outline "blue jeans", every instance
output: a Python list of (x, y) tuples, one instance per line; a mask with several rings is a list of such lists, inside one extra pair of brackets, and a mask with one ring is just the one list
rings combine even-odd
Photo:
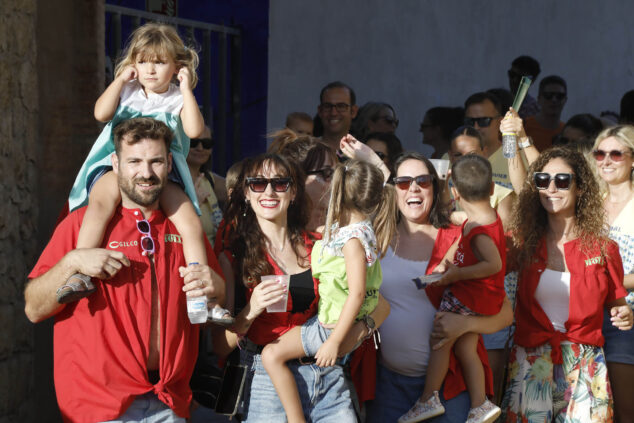
[(116, 419), (104, 423), (185, 423), (186, 420), (176, 415), (169, 407), (159, 400), (153, 392), (138, 396), (123, 414)]
[[(356, 422), (357, 418), (353, 406), (350, 390), (341, 367), (337, 366), (322, 368), (315, 365), (299, 365), (295, 360), (287, 363), (295, 378), (307, 422), (331, 423), (341, 423)], [(241, 360), (249, 369), (244, 391), (241, 413), (244, 417), (243, 422), (252, 423), (269, 423), (286, 422), (286, 415), (273, 385), (261, 361), (261, 356), (242, 350), (241, 355)]]
[[(366, 403), (366, 423), (374, 423), (395, 422), (412, 407), (423, 391), (425, 384), (425, 376), (417, 377), (406, 376), (392, 371), (379, 364), (377, 368), (377, 375), (375, 399)], [(442, 389), (439, 393), (441, 401), (446, 409), (445, 414), (425, 421), (436, 423), (462, 423), (466, 421), (470, 406), (470, 400), (467, 390), (448, 401), (444, 400)]]

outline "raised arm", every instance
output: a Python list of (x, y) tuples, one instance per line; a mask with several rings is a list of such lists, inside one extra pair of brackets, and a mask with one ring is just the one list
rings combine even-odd
[(137, 77), (137, 72), (134, 66), (130, 65), (123, 70), (118, 77), (116, 77), (98, 99), (95, 104), (94, 111), (94, 115), (95, 119), (101, 122), (109, 122), (113, 117), (118, 106), (121, 92), (125, 84), (129, 81)]
[(354, 138), (352, 135), (348, 134), (341, 139), (340, 144), (340, 148), (345, 155), (349, 158), (370, 163), (378, 167), (384, 175), (384, 181), (388, 181), (390, 175), (390, 171), (383, 161), (370, 147)]
[(200, 137), (204, 130), (204, 120), (197, 103), (190, 84), (190, 76), (189, 71), (186, 67), (182, 67), (179, 71), (177, 77), (180, 82), (180, 90), (183, 97), (183, 106), (180, 115), (184, 132), (190, 139), (194, 139)]
[(539, 155), (539, 152), (532, 143), (524, 130), (522, 121), (516, 111), (510, 108), (499, 126), (502, 133), (517, 133), (517, 138), (518, 146), (521, 150), (512, 158), (508, 159), (509, 176), (515, 193), (519, 195), (527, 176), (527, 170), (521, 155), (520, 151), (523, 151), (529, 166)]
[(29, 320), (36, 323), (56, 314), (62, 310), (63, 306), (56, 301), (56, 290), (66, 282), (69, 277), (76, 273), (82, 273), (95, 278), (106, 279), (113, 276), (124, 266), (129, 266), (130, 262), (123, 253), (104, 249), (77, 249), (69, 252), (47, 272), (29, 281), (25, 289), (25, 312)]

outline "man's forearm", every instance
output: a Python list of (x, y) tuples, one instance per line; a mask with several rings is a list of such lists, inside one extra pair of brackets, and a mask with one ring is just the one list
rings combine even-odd
[(73, 250), (64, 256), (59, 262), (45, 273), (29, 281), (26, 286), (25, 291), (25, 312), (29, 320), (34, 323), (39, 322), (59, 312), (64, 307), (57, 302), (56, 295), (57, 288), (64, 284), (67, 279), (77, 271), (72, 258)]

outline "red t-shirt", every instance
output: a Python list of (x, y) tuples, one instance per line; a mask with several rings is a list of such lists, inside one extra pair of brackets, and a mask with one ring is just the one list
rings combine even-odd
[(531, 137), (536, 148), (541, 152), (551, 147), (552, 147), (552, 141), (554, 136), (562, 132), (565, 125), (564, 122), (559, 122), (558, 127), (554, 129), (543, 128), (537, 121), (535, 115), (525, 119), (524, 126), (526, 134)]
[[(430, 274), (434, 269), (442, 260), (445, 254), (454, 242), (461, 236), (462, 227), (452, 225), (447, 228), (440, 228), (437, 235), (429, 262), (427, 267), (426, 274)], [(443, 395), (448, 400), (455, 397), (467, 389), (461, 366), (452, 349), (448, 371), (444, 382)], [(493, 395), (493, 381), (492, 372), (489, 366), (487, 353), (483, 343), (482, 336), (479, 336), (477, 351), (479, 357), (483, 365), (485, 376), (485, 386), (487, 395)], [(432, 284), (426, 288), (427, 295), (432, 304), (437, 308), (439, 307), (445, 286), (435, 286)]]
[(624, 270), (618, 246), (614, 241), (608, 241), (606, 248), (606, 257), (602, 257), (598, 246), (585, 254), (578, 238), (564, 244), (565, 260), (570, 271), (570, 284), (569, 317), (565, 324), (566, 333), (556, 331), (534, 295), (547, 262), (547, 244), (543, 238), (538, 246), (533, 260), (530, 265), (523, 268), (519, 276), (515, 313), (516, 327), (514, 343), (524, 347), (536, 347), (547, 343), (551, 343), (553, 363), (562, 364), (560, 341), (567, 340), (574, 343), (601, 346), (605, 342), (602, 334), (603, 312), (605, 304), (627, 295), (623, 282)]
[(448, 286), (453, 295), (464, 305), (476, 313), (484, 315), (494, 315), (500, 311), (505, 297), (504, 282), (506, 263), (506, 241), (502, 223), (498, 215), (496, 221), (488, 225), (478, 226), (470, 230), (468, 234), (464, 236), (464, 228), (468, 221), (464, 222), (461, 229), (461, 236), (453, 263), (459, 267), (471, 266), (479, 262), (473, 251), (471, 242), (476, 235), (483, 234), (489, 236), (494, 242), (502, 261), (502, 267), (500, 271), (493, 275), (483, 278), (458, 281)]
[[(179, 416), (187, 417), (192, 396), (189, 381), (197, 358), (199, 328), (188, 321), (185, 295), (182, 290), (183, 280), (179, 275), (178, 267), (185, 264), (182, 248), (182, 240), (173, 224), (158, 210), (148, 219), (156, 249), (154, 260), (160, 305), (160, 329), (161, 339), (159, 365), (160, 382), (153, 386), (148, 380), (146, 363), (149, 350), (151, 306), (151, 271), (149, 258), (142, 256), (140, 241), (141, 236), (136, 226), (137, 217), (142, 218), (141, 211), (119, 207), (108, 225), (104, 239), (103, 248), (122, 252), (129, 258), (131, 265), (120, 270), (114, 278), (96, 282), (97, 291), (88, 297), (67, 305), (55, 316), (54, 333), (54, 376), (58, 403), (63, 419), (69, 422), (95, 422), (115, 419), (125, 411), (137, 396), (152, 391)], [(80, 226), (86, 209), (82, 208), (72, 213), (57, 227), (53, 236), (29, 276), (35, 278), (45, 273), (75, 247)], [(208, 262), (215, 271), (221, 274), (218, 264), (208, 244)]]

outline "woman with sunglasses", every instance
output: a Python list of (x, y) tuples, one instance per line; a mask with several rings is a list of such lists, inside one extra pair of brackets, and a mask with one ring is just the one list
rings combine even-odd
[(379, 157), (383, 161), (390, 171), (392, 174), (394, 162), (399, 155), (404, 151), (400, 140), (394, 133), (386, 132), (373, 132), (368, 135), (365, 144), (369, 146)]
[(394, 108), (389, 104), (382, 102), (376, 102), (372, 101), (366, 103), (360, 107), (354, 120), (351, 125), (350, 133), (359, 140), (366, 141), (368, 134), (375, 132), (385, 132), (394, 133), (399, 125), (399, 121), (396, 116)]
[(507, 422), (596, 421), (612, 421), (612, 398), (602, 346), (603, 309), (608, 308), (614, 326), (624, 331), (632, 328), (632, 310), (626, 305), (623, 284), (623, 267), (617, 245), (607, 237), (599, 187), (589, 166), (582, 154), (565, 148), (553, 148), (543, 152), (529, 168), (530, 181), (520, 193), (511, 224), (514, 251), (508, 257), (509, 268), (515, 261), (519, 274), (515, 313), (516, 328), (509, 366), (507, 387), (502, 404), (503, 412), (502, 419)]
[[(610, 228), (609, 237), (619, 245), (625, 276), (622, 284), (629, 292), (626, 299), (630, 307), (634, 307), (634, 226), (632, 218), (634, 217), (634, 188), (633, 184), (634, 172), (634, 127), (621, 125), (606, 129), (597, 136), (592, 152), (597, 172), (600, 178), (602, 187), (606, 193), (604, 197), (603, 204)], [(606, 310), (604, 314), (603, 335), (605, 339), (604, 351), (614, 398), (615, 417), (617, 422), (634, 422), (634, 384), (634, 331), (620, 331), (610, 324), (610, 315)]]
[[(377, 372), (375, 400), (368, 406), (367, 422), (394, 422), (410, 408), (424, 388), (426, 371), (430, 353), (430, 338), (435, 348), (440, 348), (446, 342), (467, 332), (491, 333), (511, 324), (512, 310), (507, 300), (502, 309), (496, 316), (464, 316), (451, 313), (438, 313), (434, 305), (439, 303), (440, 297), (429, 299), (424, 289), (419, 289), (412, 279), (432, 271), (460, 235), (460, 227), (449, 224), (449, 209), (441, 200), (442, 185), (433, 166), (428, 159), (418, 153), (405, 153), (396, 160), (394, 177), (399, 213), (396, 236), (381, 263), (383, 271), (383, 281), (380, 291), (390, 305), (391, 312), (380, 329), (381, 347)], [(428, 421), (433, 422), (464, 422), (467, 418), (470, 402), (460, 368), (454, 357), (441, 394), (441, 400), (447, 413)]]
[[(228, 346), (217, 345), (219, 351), (235, 347), (240, 337), (241, 359), (250, 369), (244, 395), (244, 422), (285, 421), (286, 417), (281, 403), (267, 373), (262, 366), (261, 353), (264, 346), (276, 340), (291, 329), (304, 323), (317, 312), (319, 280), (313, 278), (310, 269), (310, 256), (314, 240), (312, 235), (304, 230), (309, 214), (309, 204), (306, 200), (304, 176), (296, 163), (274, 154), (265, 154), (245, 161), (239, 180), (232, 194), (226, 215), (230, 219), (235, 215), (237, 224), (228, 248), (234, 255), (235, 280), (243, 282), (247, 290), (247, 304), (237, 316), (234, 326), (225, 333)], [(349, 389), (341, 366), (319, 367), (308, 361), (293, 360), (287, 363), (296, 381), (305, 415), (313, 421), (347, 422), (356, 420)], [(290, 275), (287, 312), (269, 313), (266, 308), (280, 299), (286, 289), (274, 281), (261, 282), (262, 275)], [(349, 352), (355, 343), (367, 334), (366, 324), (358, 322), (353, 327), (342, 349)], [(388, 312), (381, 302), (371, 317), (380, 324)]]

